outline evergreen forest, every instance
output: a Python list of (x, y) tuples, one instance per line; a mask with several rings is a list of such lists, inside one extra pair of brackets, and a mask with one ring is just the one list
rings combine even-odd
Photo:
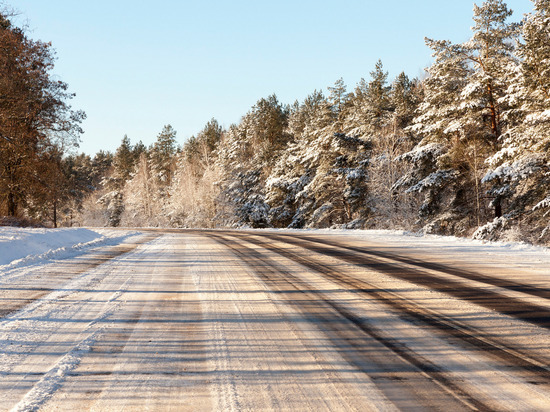
[(533, 0), (533, 10), (520, 21), (512, 21), (512, 12), (503, 0), (487, 0), (474, 8), (471, 38), (459, 44), (437, 39), (425, 39), (434, 57), (423, 78), (410, 78), (405, 72), (392, 79), (380, 60), (366, 77), (350, 88), (341, 78), (325, 90), (315, 90), (301, 102), (281, 103), (275, 94), (259, 99), (238, 122), (224, 129), (215, 118), (180, 146), (171, 125), (164, 126), (150, 147), (124, 137), (115, 152), (101, 151), (93, 156), (76, 152), (85, 113), (71, 109), (68, 85), (52, 77), (54, 55), (51, 44), (30, 39), (24, 30), (13, 25), (9, 13), (0, 14), (0, 215), (5, 223), (26, 221), (51, 226), (94, 226), (206, 228), (318, 228), (391, 229), (492, 240), (523, 241), (550, 246), (550, 0)]

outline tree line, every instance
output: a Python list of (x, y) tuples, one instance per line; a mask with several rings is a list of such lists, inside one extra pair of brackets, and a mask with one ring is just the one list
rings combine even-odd
[(51, 73), (54, 63), (54, 52), (50, 43), (30, 39), (22, 29), (14, 25), (10, 19), (13, 15), (3, 10), (0, 14), (0, 205), (4, 215), (12, 217), (24, 214), (46, 217), (57, 224), (58, 207), (72, 198), (72, 187), (65, 175), (63, 156), (67, 149), (75, 145), (81, 132), (80, 123), (85, 117), (84, 112), (72, 110), (69, 102), (73, 95), (69, 93), (67, 84), (54, 78)]
[[(366, 79), (361, 79), (351, 91), (341, 78), (325, 92), (316, 90), (302, 101), (284, 105), (273, 95), (261, 99), (235, 124), (224, 130), (214, 118), (201, 131), (178, 148), (175, 129), (168, 125), (160, 132), (155, 143), (147, 148), (141, 142), (133, 145), (126, 136), (115, 153), (101, 152), (94, 156), (74, 155), (60, 157), (61, 170), (71, 179), (72, 194), (63, 201), (63, 221), (68, 224), (189, 227), (394, 228), (488, 239), (510, 239), (549, 244), (550, 236), (550, 0), (535, 0), (533, 10), (519, 22), (509, 21), (513, 13), (502, 0), (488, 0), (474, 8), (472, 37), (463, 43), (426, 39), (435, 59), (423, 79), (410, 79), (404, 72), (390, 80), (380, 60)], [(37, 213), (25, 202), (26, 213)]]

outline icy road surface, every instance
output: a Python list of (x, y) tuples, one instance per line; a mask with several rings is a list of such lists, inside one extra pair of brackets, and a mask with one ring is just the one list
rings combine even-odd
[(550, 410), (550, 265), (543, 254), (516, 260), (513, 250), (492, 252), (472, 244), (434, 245), (425, 239), (407, 240), (317, 232), (252, 231), (144, 231), (120, 237), (118, 242), (95, 243), (69, 254), (53, 254), (51, 258), (29, 259), (0, 266), (0, 410), (27, 411), (123, 410), (196, 411), (287, 410), (291, 411), (442, 410), (527, 411)]

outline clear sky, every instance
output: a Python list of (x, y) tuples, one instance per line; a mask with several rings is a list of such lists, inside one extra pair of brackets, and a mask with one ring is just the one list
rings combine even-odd
[[(198, 132), (213, 117), (226, 127), (240, 119), (258, 99), (275, 93), (281, 102), (288, 103), (303, 99), (316, 89), (324, 91), (342, 76), (351, 91), (362, 77), (366, 79), (380, 58), (392, 78), (403, 71), (411, 77), (420, 76), (431, 61), (430, 50), (424, 45), (424, 37), (462, 42), (469, 39), (473, 5), (471, 0), (279, 0), (275, 1), (247, 0), (160, 0), (152, 1), (130, 0), (6, 0), (7, 4), (21, 13), (16, 22), (29, 25), (31, 38), (52, 42), (58, 57), (54, 71), (78, 96), (71, 102), (74, 108), (83, 109), (87, 114), (80, 150), (92, 155), (99, 150), (115, 150), (126, 133), (133, 143), (141, 140), (149, 146), (167, 123), (177, 130), (179, 144)], [(509, 0), (506, 4), (515, 11), (514, 20), (519, 20), (523, 14), (532, 10), (531, 0)]]

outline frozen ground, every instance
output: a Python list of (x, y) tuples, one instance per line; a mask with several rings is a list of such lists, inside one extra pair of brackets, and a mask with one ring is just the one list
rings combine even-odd
[[(451, 257), (460, 256), (481, 264), (486, 260), (495, 263), (546, 270), (550, 261), (550, 249), (521, 243), (507, 242), (486, 242), (462, 238), (427, 235), (421, 236), (402, 231), (376, 230), (328, 230), (265, 230), (265, 232), (282, 233), (317, 233), (333, 237), (357, 239), (375, 244), (399, 246), (405, 250), (432, 250), (434, 255), (443, 256), (447, 254)], [(124, 231), (102, 228), (29, 229), (6, 227), (0, 227), (0, 266), (9, 264), (13, 265), (46, 260), (53, 257), (69, 257), (83, 249), (103, 244), (114, 244), (123, 240), (130, 234), (136, 234), (136, 230)]]
[[(439, 260), (443, 262), (461, 260), (464, 265), (494, 267), (502, 266), (508, 268), (514, 267), (519, 270), (528, 269), (530, 273), (534, 271), (542, 275), (550, 275), (550, 248), (530, 245), (525, 243), (513, 242), (491, 242), (446, 236), (428, 235), (420, 235), (403, 231), (377, 230), (328, 230), (307, 230), (305, 233), (318, 233), (335, 238), (341, 238), (351, 240), (356, 239), (369, 244), (392, 248), (398, 247), (401, 253), (414, 254), (428, 253), (431, 258)], [(301, 232), (284, 230), (285, 232)]]
[(0, 411), (53, 410), (313, 410), (317, 411), (382, 410), (550, 410), (550, 311), (549, 250), (516, 244), (490, 244), (451, 238), (411, 236), (403, 233), (382, 231), (188, 231), (84, 229), (0, 229)]

